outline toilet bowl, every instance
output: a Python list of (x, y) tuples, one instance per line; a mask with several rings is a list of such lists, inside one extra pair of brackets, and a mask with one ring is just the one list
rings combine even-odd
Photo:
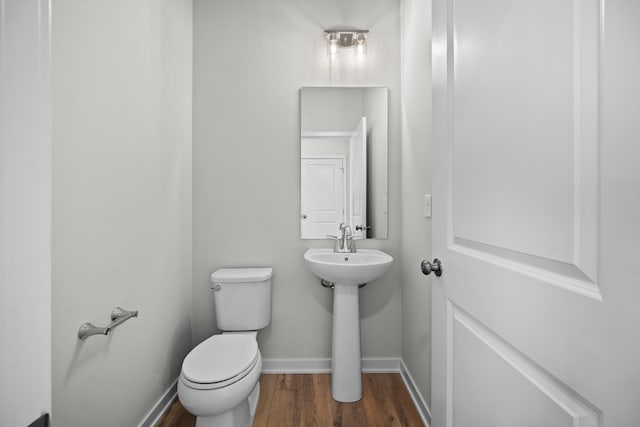
[(212, 288), (215, 292), (214, 296), (217, 327), (225, 332), (207, 339), (194, 348), (184, 359), (178, 384), (178, 397), (184, 408), (197, 417), (196, 427), (250, 427), (253, 421), (260, 393), (259, 379), (262, 367), (262, 358), (256, 341), (258, 330), (265, 328), (271, 321), (271, 279), (273, 272), (271, 268), (227, 268), (218, 270), (211, 275)]
[(259, 378), (262, 366), (262, 360), (254, 334), (240, 334), (227, 333), (220, 335), (215, 335), (204, 341), (192, 350), (184, 360), (178, 386), (179, 399), (186, 410), (197, 417), (196, 427), (249, 427), (252, 423), (259, 395)]

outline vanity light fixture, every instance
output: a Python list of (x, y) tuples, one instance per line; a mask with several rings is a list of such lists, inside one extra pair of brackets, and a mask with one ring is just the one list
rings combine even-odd
[(325, 30), (325, 35), (327, 42), (327, 52), (331, 60), (337, 59), (339, 49), (353, 49), (354, 58), (359, 59), (363, 59), (366, 54), (366, 40), (370, 31), (366, 30), (343, 29), (341, 30)]

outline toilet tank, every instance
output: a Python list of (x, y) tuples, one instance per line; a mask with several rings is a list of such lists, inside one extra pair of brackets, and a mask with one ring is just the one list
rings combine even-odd
[(211, 274), (212, 287), (214, 291), (215, 311), (218, 330), (226, 331), (239, 331), (258, 330), (267, 326), (271, 319), (271, 279), (273, 272), (272, 268), (222, 268)]

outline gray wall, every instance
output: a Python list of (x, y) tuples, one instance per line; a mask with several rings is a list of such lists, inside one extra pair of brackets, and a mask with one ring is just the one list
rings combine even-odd
[(0, 426), (26, 426), (43, 414), (51, 411), (51, 147), (50, 10), (47, 0), (4, 0), (0, 5)]
[[(331, 292), (321, 287), (318, 280), (304, 268), (303, 254), (307, 247), (330, 247), (330, 242), (299, 240), (300, 114), (300, 86), (382, 86), (390, 88), (389, 160), (390, 191), (389, 240), (360, 243), (360, 247), (379, 247), (399, 260), (400, 240), (400, 51), (400, 5), (398, 0), (379, 0), (363, 2), (291, 0), (221, 2), (196, 0), (194, 4), (194, 283), (193, 296), (194, 318), (194, 343), (198, 343), (216, 331), (212, 292), (208, 276), (218, 268), (240, 266), (273, 266), (273, 318), (270, 326), (258, 335), (263, 358), (330, 358)], [(360, 290), (363, 357), (399, 357), (401, 352), (401, 316), (400, 261), (384, 277)], [(358, 66), (350, 56), (331, 66), (327, 57), (323, 30), (332, 26), (352, 26), (371, 30), (367, 59)]]
[(421, 259), (431, 259), (431, 220), (424, 217), (423, 200), (424, 194), (431, 193), (431, 0), (402, 0), (402, 142), (401, 167), (402, 197), (402, 250), (401, 263), (403, 282), (402, 305), (402, 334), (403, 340), (402, 357), (426, 403), (430, 404), (431, 360), (431, 299), (430, 278), (421, 274), (419, 267)]
[[(192, 74), (192, 4), (190, 0), (118, 0), (106, 2), (79, 0), (54, 0), (53, 5), (53, 309), (53, 420), (55, 426), (136, 426), (179, 375), (181, 362), (191, 345), (191, 144)], [(87, 321), (104, 327), (114, 306), (139, 310), (140, 315), (115, 329), (110, 336), (96, 336), (82, 342), (75, 337), (80, 324)]]

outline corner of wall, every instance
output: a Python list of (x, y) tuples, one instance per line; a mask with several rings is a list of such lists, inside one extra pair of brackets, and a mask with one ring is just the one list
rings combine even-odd
[(402, 238), (401, 242), (402, 282), (402, 358), (421, 396), (430, 402), (431, 362), (431, 306), (430, 279), (421, 274), (419, 264), (422, 259), (431, 259), (431, 219), (424, 216), (423, 195), (431, 193), (431, 65), (430, 61), (431, 41), (430, 27), (431, 23), (430, 1), (402, 0), (402, 42), (401, 77), (402, 97), (401, 186)]

